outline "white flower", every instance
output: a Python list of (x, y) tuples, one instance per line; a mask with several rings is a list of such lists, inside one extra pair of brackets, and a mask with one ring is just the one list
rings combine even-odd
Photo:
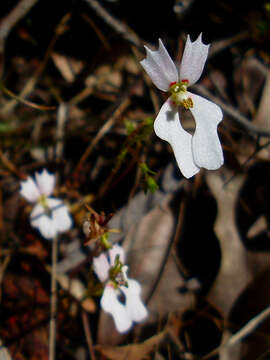
[[(217, 127), (222, 119), (222, 112), (219, 106), (197, 95), (191, 93), (187, 91), (187, 87), (194, 84), (201, 76), (208, 53), (209, 45), (202, 44), (201, 35), (192, 43), (188, 35), (179, 71), (169, 55), (161, 40), (159, 39), (159, 50), (153, 51), (145, 47), (147, 55), (141, 64), (152, 80), (155, 85), (162, 91), (170, 92), (170, 98), (163, 104), (154, 124), (154, 128), (156, 135), (170, 143), (172, 147), (179, 167), (184, 176), (188, 178), (196, 174), (202, 167), (210, 170), (214, 170), (220, 167), (224, 163), (222, 149), (217, 132)], [(193, 136), (183, 129), (179, 117), (179, 105), (190, 110), (194, 118), (196, 125), (195, 132)]]
[[(94, 270), (101, 282), (105, 283), (104, 291), (101, 300), (101, 306), (103, 310), (111, 314), (114, 320), (117, 330), (121, 333), (128, 331), (132, 326), (133, 322), (141, 322), (147, 317), (147, 310), (142, 301), (140, 296), (141, 290), (140, 284), (135, 280), (128, 278), (126, 274), (128, 267), (124, 265), (124, 249), (118, 245), (114, 245), (108, 252), (108, 257), (103, 253), (99, 256), (94, 258), (93, 263)], [(122, 295), (125, 299), (124, 303), (121, 302), (119, 298)]]
[(53, 191), (55, 184), (55, 176), (51, 174), (45, 169), (40, 174), (35, 172), (35, 180), (29, 176), (26, 181), (22, 181), (21, 184), (20, 194), (27, 200), (32, 203), (36, 203), (30, 215), (30, 221), (32, 226), (38, 229), (45, 239), (53, 239), (58, 232), (64, 232), (70, 229), (72, 225), (72, 220), (67, 207), (60, 199), (50, 197)]

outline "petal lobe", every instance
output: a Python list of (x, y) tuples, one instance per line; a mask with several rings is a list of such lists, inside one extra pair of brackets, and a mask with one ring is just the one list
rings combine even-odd
[(192, 136), (185, 130), (183, 128), (180, 122), (178, 111), (178, 109), (173, 107), (170, 103), (170, 98), (162, 106), (158, 115), (154, 123), (154, 129), (157, 136), (166, 141), (169, 142), (173, 149), (176, 160), (182, 174), (187, 178), (189, 178), (196, 174), (199, 170), (199, 167), (194, 163), (191, 145)]
[(205, 168), (209, 170), (215, 170), (222, 166), (224, 162), (223, 153), (217, 131), (217, 125), (221, 122), (223, 115), (219, 106), (208, 100), (207, 100), (200, 96), (190, 93), (189, 94), (193, 101), (194, 106), (190, 109), (196, 123), (196, 128), (192, 140), (192, 148), (194, 160), (197, 166)]

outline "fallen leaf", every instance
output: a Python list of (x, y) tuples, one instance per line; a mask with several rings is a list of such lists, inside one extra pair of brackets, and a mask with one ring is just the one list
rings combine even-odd
[(118, 346), (120, 347), (112, 346), (108, 346), (98, 345), (94, 348), (97, 350), (109, 359), (112, 360), (141, 360), (149, 358), (149, 354), (157, 348), (161, 341), (163, 341), (166, 335), (166, 330), (146, 340), (142, 343), (136, 344), (132, 344), (125, 346)]

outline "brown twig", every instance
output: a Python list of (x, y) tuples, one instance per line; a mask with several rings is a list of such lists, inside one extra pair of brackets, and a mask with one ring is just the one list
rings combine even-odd
[(21, 179), (25, 179), (25, 178), (24, 174), (19, 171), (16, 167), (8, 158), (2, 151), (0, 148), (0, 160), (5, 167), (9, 170), (9, 172), (14, 174), (20, 178)]
[(132, 44), (138, 47), (142, 46), (141, 45), (141, 42), (137, 35), (132, 32), (131, 31), (127, 26), (112, 16), (97, 0), (85, 0), (88, 5), (95, 11), (98, 16), (102, 18), (105, 23), (106, 23), (119, 34), (126, 40), (128, 41)]
[(244, 326), (237, 332), (232, 336), (230, 337), (228, 341), (217, 348), (207, 355), (203, 357), (203, 360), (209, 359), (210, 358), (218, 354), (222, 350), (227, 347), (233, 346), (234, 345), (242, 340), (252, 332), (263, 322), (270, 316), (270, 307), (267, 307), (267, 308), (253, 318)]
[[(184, 197), (180, 204), (176, 228), (175, 233), (170, 242), (168, 247), (167, 248), (166, 253), (164, 257), (164, 260), (161, 266), (157, 277), (152, 288), (150, 293), (147, 298), (146, 303), (147, 305), (158, 288), (161, 279), (164, 272), (170, 256), (174, 249), (177, 241), (177, 239), (179, 239), (181, 233), (185, 215), (186, 205), (186, 200)], [(182, 263), (181, 269), (186, 277), (188, 274), (186, 269), (185, 269), (183, 264)]]
[(39, 0), (20, 0), (17, 4), (15, 8), (3, 19), (1, 20), (0, 27), (0, 53), (1, 55), (4, 51), (5, 40), (16, 23), (25, 16), (28, 12), (38, 1)]
[(44, 105), (36, 104), (25, 99), (17, 95), (8, 89), (4, 87), (1, 87), (0, 90), (1, 90), (6, 94), (15, 100), (24, 104), (35, 109), (43, 111), (51, 110), (55, 110), (55, 106), (48, 106)]
[[(69, 20), (71, 15), (68, 13), (62, 18), (56, 28), (55, 34), (50, 43), (48, 47), (43, 60), (41, 64), (36, 71), (33, 76), (26, 84), (19, 95), (20, 101), (24, 98), (29, 95), (34, 88), (49, 59), (54, 46), (57, 40), (66, 30), (66, 24)], [(17, 104), (19, 102), (15, 99), (13, 99), (3, 107), (1, 111), (3, 115), (4, 114), (7, 114), (11, 112)]]
[(110, 44), (107, 40), (103, 33), (102, 32), (97, 26), (93, 20), (91, 18), (84, 14), (81, 14), (82, 18), (88, 23), (89, 23), (91, 27), (92, 27), (100, 41), (103, 43), (104, 47), (108, 50), (111, 48)]
[(78, 173), (89, 156), (94, 148), (97, 144), (105, 135), (111, 128), (114, 124), (116, 120), (130, 104), (130, 100), (129, 97), (125, 97), (117, 108), (113, 114), (105, 123), (100, 129), (94, 139), (93, 139), (80, 159), (75, 169), (74, 174)]
[(87, 314), (83, 309), (82, 312), (82, 317), (83, 325), (86, 337), (88, 347), (89, 351), (89, 353), (91, 360), (96, 360), (95, 353), (94, 354), (93, 344), (90, 327), (89, 324), (87, 316)]
[(61, 159), (63, 155), (64, 145), (64, 135), (65, 127), (68, 117), (68, 108), (66, 104), (62, 103), (61, 103), (58, 108), (57, 115), (57, 120), (56, 135), (55, 133), (56, 139), (56, 149), (55, 151), (56, 155), (56, 159), (59, 160)]
[(1, 304), (2, 294), (2, 283), (4, 276), (5, 271), (10, 261), (11, 257), (11, 256), (12, 255), (8, 254), (0, 265), (0, 302)]

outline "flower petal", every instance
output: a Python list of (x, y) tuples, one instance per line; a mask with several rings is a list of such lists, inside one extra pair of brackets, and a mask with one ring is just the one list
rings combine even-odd
[(126, 298), (126, 308), (128, 313), (131, 320), (135, 322), (140, 322), (144, 320), (147, 316), (148, 312), (140, 297), (141, 289), (141, 287), (138, 281), (132, 279), (128, 279), (128, 287), (121, 286), (121, 290), (125, 294)]
[(103, 310), (111, 314), (113, 317), (117, 330), (121, 333), (123, 333), (127, 331), (131, 328), (132, 324), (132, 322), (127, 311), (125, 306), (118, 300), (117, 295), (117, 290), (116, 290), (109, 284), (108, 283), (105, 287), (102, 298), (101, 299), (101, 306)]
[(173, 149), (176, 160), (182, 174), (187, 178), (189, 178), (196, 174), (199, 170), (199, 169), (194, 162), (192, 152), (191, 146), (191, 142), (192, 136), (188, 132), (184, 130), (180, 122), (179, 116), (177, 108), (174, 108), (170, 103), (170, 98), (162, 106), (158, 115), (154, 123), (154, 129), (157, 136), (166, 141), (169, 142)]
[(32, 177), (28, 176), (28, 177), (26, 181), (22, 181), (21, 184), (20, 194), (27, 200), (32, 203), (37, 201), (41, 194), (37, 186)]
[(55, 186), (55, 175), (51, 174), (45, 169), (42, 169), (44, 170), (40, 173), (35, 173), (36, 181), (38, 186), (40, 190), (40, 193), (46, 195), (46, 196), (50, 196), (52, 193)]
[(115, 244), (108, 252), (109, 252), (110, 265), (112, 266), (114, 265), (116, 256), (119, 255), (119, 259), (124, 265), (125, 259), (125, 253), (123, 247), (122, 247), (119, 245)]
[(30, 216), (30, 222), (33, 227), (38, 228), (38, 229), (43, 237), (48, 240), (52, 239), (56, 236), (57, 232), (55, 225), (55, 223), (52, 218), (47, 215), (43, 206), (39, 204), (37, 204), (33, 209)]
[(93, 260), (93, 268), (96, 274), (101, 282), (105, 282), (108, 278), (109, 276), (109, 272), (110, 266), (107, 258), (105, 254), (103, 253), (101, 253), (98, 257), (94, 257)]
[(167, 51), (160, 38), (159, 41), (159, 46), (158, 50), (154, 51), (151, 50), (145, 46), (146, 52), (146, 58), (140, 62), (143, 67), (152, 80), (156, 87), (163, 91), (168, 91), (171, 83), (178, 81), (178, 72), (176, 67), (173, 61)]
[(57, 231), (60, 232), (64, 232), (70, 230), (72, 226), (72, 219), (69, 213), (69, 211), (67, 207), (63, 202), (62, 200), (54, 198), (47, 198), (47, 202), (48, 206), (52, 212), (52, 218), (54, 222)]
[(189, 86), (197, 82), (201, 75), (208, 55), (209, 45), (203, 44), (202, 39), (202, 35), (201, 33), (195, 42), (191, 42), (189, 35), (188, 35), (183, 55), (180, 68), (180, 80), (187, 79), (189, 82)]
[(196, 123), (196, 128), (192, 140), (192, 148), (194, 160), (197, 166), (212, 170), (218, 169), (222, 165), (224, 161), (222, 149), (217, 132), (217, 127), (222, 119), (223, 115), (220, 107), (200, 96), (189, 93), (189, 95), (192, 99), (193, 103), (193, 107), (190, 109)]

